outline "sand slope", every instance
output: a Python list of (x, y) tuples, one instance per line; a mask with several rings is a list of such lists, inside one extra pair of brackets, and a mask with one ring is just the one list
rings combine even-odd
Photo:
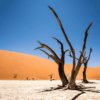
[[(29, 77), (30, 79), (34, 78), (36, 80), (46, 80), (50, 78), (48, 75), (53, 73), (53, 78), (57, 80), (59, 79), (58, 71), (58, 67), (56, 63), (47, 59), (46, 59), (39, 57), (25, 54), (19, 53), (8, 51), (0, 50), (0, 79), (5, 80), (26, 80), (26, 77)], [(92, 68), (88, 67), (87, 72), (87, 77), (90, 79), (100, 79), (100, 67)], [(65, 65), (65, 70), (66, 76), (67, 74), (69, 78), (70, 76), (70, 72), (72, 68), (72, 65), (66, 64)], [(83, 67), (82, 67), (78, 75), (77, 79), (82, 79), (82, 75)], [(17, 74), (17, 78), (14, 79), (14, 74)]]

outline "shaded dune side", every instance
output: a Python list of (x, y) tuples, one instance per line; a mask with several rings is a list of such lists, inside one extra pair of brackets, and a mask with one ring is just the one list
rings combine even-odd
[[(47, 59), (46, 59), (39, 57), (25, 54), (19, 53), (8, 51), (0, 50), (0, 79), (3, 80), (14, 80), (14, 73), (15, 74), (17, 74), (17, 78), (15, 78), (15, 80), (26, 80), (27, 77), (29, 77), (29, 79), (35, 78), (33, 79), (37, 80), (46, 80), (50, 79), (49, 74), (53, 74), (53, 78), (57, 80), (59, 79), (58, 71), (58, 67), (56, 63)], [(100, 67), (96, 68), (88, 68), (87, 71), (87, 77), (90, 79), (100, 79)], [(69, 78), (71, 73), (72, 72), (70, 72), (72, 68), (72, 65), (66, 64), (65, 65), (65, 70), (66, 76), (67, 74)], [(82, 70), (83, 72), (82, 67), (77, 77), (77, 79), (82, 79)]]

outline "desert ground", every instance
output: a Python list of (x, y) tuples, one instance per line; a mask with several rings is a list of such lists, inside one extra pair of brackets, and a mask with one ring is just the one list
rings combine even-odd
[(100, 80), (90, 80), (90, 82), (94, 82), (95, 83), (91, 83), (85, 84), (81, 83), (81, 80), (77, 80), (77, 84), (82, 86), (82, 85), (87, 89), (83, 89), (83, 91), (75, 90), (66, 90), (65, 88), (59, 89), (54, 90), (53, 88), (57, 88), (59, 84), (60, 85), (61, 85), (61, 81), (59, 80), (53, 81), (45, 80), (41, 80), (31, 81), (33, 80), (26, 81), (28, 80), (24, 81), (17, 81), (19, 80), (14, 81), (10, 80), (10, 81), (5, 80), (1, 80), (0, 83), (0, 100), (100, 100)]

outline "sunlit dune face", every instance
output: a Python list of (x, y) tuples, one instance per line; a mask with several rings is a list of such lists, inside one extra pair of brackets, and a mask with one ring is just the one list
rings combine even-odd
[[(0, 79), (3, 80), (26, 80), (28, 76), (28, 79), (32, 80), (34, 77), (34, 80), (49, 80), (50, 78), (49, 74), (53, 74), (52, 78), (56, 80), (59, 80), (58, 69), (58, 67), (56, 63), (47, 59), (46, 59), (39, 57), (25, 54), (13, 52), (8, 51), (0, 50)], [(87, 70), (87, 79), (100, 79), (100, 69), (99, 67), (93, 68), (88, 67)], [(70, 78), (72, 67), (73, 66), (69, 64), (65, 64), (65, 73), (68, 78)], [(78, 79), (82, 79), (82, 77), (83, 67), (82, 67), (79, 72), (77, 78)]]

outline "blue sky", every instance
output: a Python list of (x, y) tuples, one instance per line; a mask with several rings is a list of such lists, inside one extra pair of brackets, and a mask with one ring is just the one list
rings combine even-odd
[[(86, 53), (88, 57), (90, 46), (93, 50), (88, 64), (89, 67), (95, 67), (100, 66), (100, 38), (100, 0), (0, 0), (0, 49), (3, 50), (18, 52), (37, 56), (45, 58), (49, 58), (44, 53), (39, 50), (34, 51), (35, 48), (41, 46), (35, 41), (39, 40), (42, 43), (46, 44), (52, 48), (59, 56), (60, 52), (60, 48), (59, 50), (60, 45), (53, 39), (50, 37), (54, 37), (60, 40), (64, 45), (64, 49), (69, 49), (69, 47), (65, 39), (58, 23), (55, 17), (48, 7), (47, 5), (51, 6), (56, 12), (60, 19), (62, 23), (66, 33), (72, 45), (75, 50), (76, 56), (78, 58), (80, 54), (79, 51), (83, 49), (82, 48), (85, 32), (86, 29), (91, 22), (93, 22), (93, 24), (89, 30), (88, 32), (89, 34), (87, 39), (86, 48)], [(65, 63), (70, 64), (72, 64), (72, 58), (69, 57), (67, 52), (65, 58)]]

